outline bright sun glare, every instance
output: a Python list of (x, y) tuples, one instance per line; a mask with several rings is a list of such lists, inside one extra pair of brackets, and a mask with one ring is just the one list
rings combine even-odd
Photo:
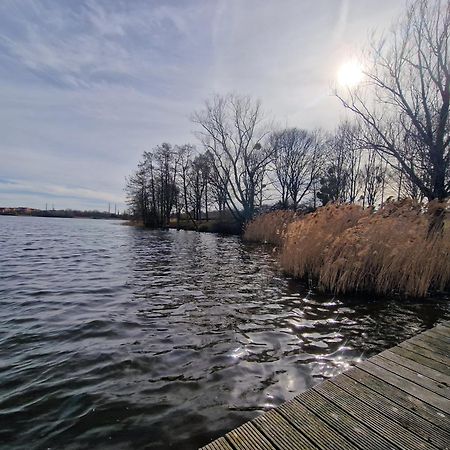
[(361, 64), (354, 60), (353, 61), (349, 61), (341, 65), (338, 71), (338, 80), (340, 85), (350, 88), (355, 86), (362, 80), (363, 76), (363, 70)]

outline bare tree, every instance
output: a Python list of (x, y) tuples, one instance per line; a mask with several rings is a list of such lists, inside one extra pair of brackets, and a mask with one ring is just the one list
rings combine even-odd
[(202, 210), (205, 210), (205, 218), (208, 219), (208, 187), (210, 175), (210, 159), (203, 154), (198, 154), (193, 160), (190, 165), (189, 176), (189, 182), (192, 205), (195, 220), (202, 220)]
[(347, 181), (345, 186), (347, 201), (351, 203), (357, 201), (360, 190), (361, 179), (361, 162), (364, 151), (359, 142), (360, 128), (356, 123), (352, 123), (348, 121), (343, 121), (337, 128), (334, 139), (334, 146), (339, 147), (338, 154), (342, 154), (346, 170), (346, 174)]
[(147, 177), (147, 172), (144, 166), (144, 164), (140, 163), (136, 171), (126, 179), (125, 191), (127, 196), (127, 203), (133, 216), (139, 220), (145, 225), (147, 225), (147, 220), (149, 216), (149, 205), (148, 201), (149, 193), (149, 185)]
[(158, 214), (161, 222), (161, 226), (166, 226), (169, 224), (172, 211), (176, 204), (178, 197), (178, 190), (176, 182), (179, 160), (179, 156), (169, 143), (164, 143), (154, 149), (154, 157), (156, 164), (155, 168), (157, 173), (157, 200)]
[(210, 190), (209, 197), (212, 203), (216, 204), (218, 209), (219, 215), (222, 217), (226, 207), (227, 203), (227, 198), (228, 186), (221, 177), (218, 168), (214, 162), (214, 156), (211, 151), (206, 151), (205, 154), (209, 161), (209, 186)]
[(178, 165), (179, 161), (177, 155), (169, 144), (163, 143), (152, 152), (144, 151), (142, 159), (139, 163), (136, 171), (127, 180), (126, 186), (127, 202), (136, 217), (140, 219), (145, 226), (152, 227), (166, 227), (169, 223), (174, 206), (177, 210), (178, 189), (176, 183)]
[(449, 112), (450, 98), (450, 57), (449, 52), (450, 2), (437, 0), (417, 0), (410, 4), (403, 19), (392, 32), (371, 45), (367, 59), (372, 64), (365, 69), (365, 81), (355, 89), (337, 93), (343, 104), (357, 115), (364, 128), (365, 146), (374, 148), (412, 182), (428, 200), (444, 200), (450, 194), (450, 156), (449, 152), (450, 138)]
[(205, 102), (205, 108), (193, 114), (192, 120), (200, 126), (199, 137), (206, 149), (213, 155), (214, 173), (226, 195), (226, 204), (237, 221), (243, 223), (250, 219), (254, 214), (257, 202), (258, 188), (262, 182), (266, 169), (272, 157), (272, 150), (262, 146), (262, 142), (267, 132), (263, 128), (260, 103), (252, 101), (249, 97), (244, 97), (230, 94), (226, 96), (216, 96)]
[(417, 202), (422, 202), (424, 199), (423, 193), (418, 189), (417, 185), (414, 184), (409, 177), (405, 176), (404, 171), (392, 171), (391, 176), (392, 181), (396, 189), (396, 196), (397, 200), (407, 197), (419, 201)]
[(335, 202), (342, 203), (348, 201), (350, 171), (348, 166), (349, 160), (349, 152), (347, 148), (347, 140), (343, 132), (339, 127), (334, 135), (328, 136), (327, 143), (327, 160), (321, 172), (320, 183), (320, 188), (316, 195), (321, 201), (323, 205), (329, 202)]
[(182, 200), (183, 208), (187, 218), (193, 223), (195, 229), (197, 229), (197, 223), (191, 213), (191, 198), (189, 182), (189, 174), (192, 163), (192, 156), (195, 151), (195, 146), (188, 144), (177, 147), (178, 158), (179, 162), (178, 179), (179, 190)]
[(273, 133), (270, 137), (269, 142), (274, 152), (274, 170), (276, 177), (274, 185), (280, 194), (282, 207), (287, 209), (290, 205), (296, 211), (300, 203), (313, 187), (313, 183), (318, 179), (321, 169), (321, 164), (323, 160), (323, 142), (321, 134), (318, 130), (313, 132), (295, 128), (291, 128)]
[(375, 150), (372, 149), (368, 151), (366, 159), (361, 172), (361, 176), (363, 187), (363, 192), (362, 196), (363, 206), (367, 206), (374, 207), (382, 194), (383, 186), (385, 179), (385, 169), (386, 167), (377, 155)]

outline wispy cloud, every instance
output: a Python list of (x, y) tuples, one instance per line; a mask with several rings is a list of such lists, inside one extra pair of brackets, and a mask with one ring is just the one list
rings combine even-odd
[[(119, 196), (116, 196), (109, 193), (76, 186), (45, 184), (47, 183), (35, 183), (24, 180), (16, 180), (0, 179), (0, 192), (7, 195), (13, 193), (27, 194), (40, 195), (43, 199), (50, 198), (65, 198), (89, 200), (91, 202), (102, 204), (105, 206), (109, 203), (121, 203), (123, 199)], [(9, 206), (7, 205), (0, 205), (1, 206)]]
[[(134, 167), (141, 153), (164, 141), (179, 143), (195, 140), (188, 115), (200, 106), (203, 99), (214, 92), (239, 91), (260, 98), (268, 111), (281, 122), (304, 127), (333, 127), (341, 113), (339, 103), (330, 96), (330, 85), (340, 61), (348, 56), (355, 44), (363, 41), (369, 27), (384, 26), (401, 6), (401, 2), (386, 0), (288, 0), (281, 2), (274, 0), (187, 0), (153, 1), (67, 0), (3, 0), (0, 4), (0, 134), (0, 178), (20, 181), (22, 190), (15, 192), (18, 200), (41, 205), (45, 195), (58, 195), (74, 206), (78, 198), (78, 208), (96, 201), (100, 207), (108, 199), (123, 199), (124, 178)], [(0, 187), (0, 205), (5, 199), (14, 200), (14, 185), (6, 189), (3, 183)]]
[[(162, 5), (152, 8), (146, 8), (145, 3), (135, 2), (125, 5), (118, 2), (53, 2), (30, 0), (12, 4), (10, 2), (2, 3), (0, 11), (8, 18), (6, 30), (0, 33), (0, 43), (6, 53), (27, 68), (56, 82), (71, 87), (88, 87), (101, 83), (131, 83), (135, 80), (143, 80), (164, 75), (169, 76), (178, 73), (176, 47), (187, 38), (188, 27), (179, 10)], [(167, 47), (175, 50), (172, 55), (166, 51)]]

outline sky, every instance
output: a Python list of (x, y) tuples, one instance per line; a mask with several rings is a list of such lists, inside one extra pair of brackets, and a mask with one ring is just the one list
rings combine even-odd
[(191, 113), (202, 108), (203, 101), (214, 94), (239, 93), (260, 100), (267, 117), (280, 126), (333, 129), (346, 112), (331, 92), (339, 69), (364, 46), (371, 31), (386, 29), (404, 8), (404, 0), (128, 0), (0, 0), (0, 206), (46, 207), (107, 210), (109, 205), (125, 208), (124, 180), (135, 168), (143, 152), (163, 142), (175, 144), (193, 143), (200, 146), (195, 137), (196, 126), (190, 120)]

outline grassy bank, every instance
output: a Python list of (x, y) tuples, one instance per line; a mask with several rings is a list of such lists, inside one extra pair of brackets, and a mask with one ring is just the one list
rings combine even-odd
[(447, 216), (441, 232), (428, 234), (430, 215), (425, 207), (411, 201), (405, 201), (398, 203), (388, 203), (377, 212), (354, 205), (331, 205), (320, 208), (315, 212), (301, 217), (293, 217), (283, 212), (270, 213), (270, 217), (260, 216), (249, 225), (244, 237), (253, 241), (257, 236), (265, 237), (261, 241), (272, 242), (280, 247), (280, 262), (285, 272), (296, 277), (313, 279), (320, 289), (340, 293), (370, 292), (382, 295), (397, 293), (412, 297), (423, 297), (432, 291), (448, 291), (450, 287), (450, 224)]

